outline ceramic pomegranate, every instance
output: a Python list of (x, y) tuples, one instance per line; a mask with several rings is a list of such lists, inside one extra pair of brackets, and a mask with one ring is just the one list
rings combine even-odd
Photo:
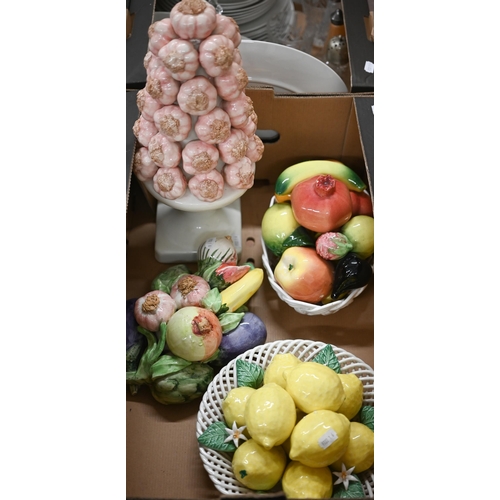
[(293, 212), (296, 220), (304, 227), (313, 231), (322, 233), (334, 230), (340, 227), (350, 219), (352, 215), (352, 209), (351, 200), (348, 187), (342, 182), (328, 175), (322, 175), (314, 176), (299, 183), (295, 186), (291, 194), (291, 203)]

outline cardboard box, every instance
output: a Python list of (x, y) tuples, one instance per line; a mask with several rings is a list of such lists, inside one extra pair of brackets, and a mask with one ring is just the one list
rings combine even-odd
[[(273, 194), (275, 179), (285, 167), (303, 160), (317, 158), (337, 158), (352, 168), (368, 181), (367, 152), (372, 155), (373, 147), (365, 133), (362, 141), (358, 118), (364, 116), (363, 109), (372, 102), (373, 96), (344, 94), (303, 96), (299, 95), (275, 96), (272, 89), (248, 89), (247, 94), (252, 98), (259, 121), (259, 130), (271, 130), (280, 137), (276, 142), (267, 143), (263, 157), (257, 164), (255, 185), (242, 196), (242, 261), (253, 260), (257, 267), (262, 267), (260, 232), (261, 220)], [(154, 400), (147, 387), (142, 387), (137, 395), (132, 396), (127, 389), (126, 404), (126, 494), (129, 499), (215, 499), (222, 498), (204, 468), (199, 454), (195, 431), (199, 400), (183, 405), (161, 405)], [(299, 314), (280, 300), (265, 278), (262, 286), (249, 302), (249, 308), (263, 320), (267, 328), (269, 341), (284, 339), (312, 339), (336, 345), (352, 353), (374, 368), (374, 307), (373, 280), (351, 305), (333, 315), (325, 316), (307, 316)], [(134, 188), (127, 215), (127, 298), (139, 297), (148, 292), (152, 279), (168, 266), (156, 261), (154, 255), (155, 233), (155, 215), (150, 209), (142, 191)], [(260, 499), (273, 496), (257, 495)]]
[(351, 78), (350, 91), (354, 93), (359, 92), (374, 92), (374, 74), (373, 70), (374, 60), (373, 19), (373, 12), (370, 13), (370, 9), (368, 0), (350, 0), (342, 2), (342, 6), (346, 33), (346, 38), (348, 49)]
[(368, 175), (368, 180), (369, 190), (373, 201), (374, 199), (374, 96), (366, 96), (362, 97), (354, 97), (356, 113), (360, 132), (363, 153), (365, 158)]
[(155, 4), (155, 0), (127, 0), (127, 27), (126, 50), (126, 89), (139, 89), (144, 88), (147, 76), (143, 61), (148, 49), (148, 44), (149, 40), (148, 33), (148, 28), (152, 24), (153, 20)]

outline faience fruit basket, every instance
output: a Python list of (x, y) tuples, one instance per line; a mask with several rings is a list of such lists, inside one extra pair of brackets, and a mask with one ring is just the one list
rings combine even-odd
[[(261, 241), (263, 253), (262, 258), (263, 264), (270, 284), (277, 294), (279, 298), (299, 313), (306, 315), (327, 315), (336, 313), (350, 304), (365, 290), (366, 286), (349, 291), (344, 298), (324, 305), (313, 304), (293, 299), (278, 283), (275, 279), (268, 253), (265, 243), (261, 236)], [(271, 207), (275, 202), (275, 197), (273, 196), (270, 203)]]
[[(209, 385), (202, 399), (198, 413), (196, 428), (196, 437), (199, 438), (207, 429), (212, 424), (223, 421), (222, 403), (229, 391), (237, 386), (236, 362), (240, 359), (256, 364), (265, 369), (276, 354), (289, 353), (293, 354), (303, 361), (311, 361), (327, 344), (316, 341), (295, 339), (289, 340), (269, 342), (247, 351), (231, 361), (217, 374)], [(247, 488), (237, 481), (232, 470), (232, 453), (227, 453), (216, 451), (199, 444), (200, 456), (204, 467), (217, 490), (224, 495), (242, 495), (255, 494), (255, 492)], [(363, 406), (374, 406), (374, 373), (372, 368), (352, 354), (338, 347), (331, 345), (333, 350), (339, 362), (342, 373), (353, 373), (363, 382)], [(374, 473), (373, 468), (359, 474), (366, 498), (372, 498), (374, 494)]]

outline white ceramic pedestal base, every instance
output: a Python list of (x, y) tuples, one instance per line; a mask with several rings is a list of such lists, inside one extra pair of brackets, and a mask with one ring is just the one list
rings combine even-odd
[(177, 210), (159, 202), (157, 206), (156, 225), (155, 258), (162, 263), (197, 262), (197, 252), (200, 245), (210, 238), (231, 235), (239, 257), (241, 253), (241, 204), (239, 198), (230, 204), (222, 208), (197, 212), (193, 212)]

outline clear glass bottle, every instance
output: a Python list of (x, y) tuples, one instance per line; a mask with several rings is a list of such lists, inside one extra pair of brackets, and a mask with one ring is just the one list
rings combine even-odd
[(331, 22), (329, 34), (329, 40), (327, 45), (326, 64), (330, 67), (341, 77), (344, 82), (348, 85), (349, 73), (349, 63), (345, 28), (343, 20), (343, 14), (340, 9), (336, 9), (331, 16)]
[(331, 16), (331, 21), (329, 33), (329, 40), (327, 46), (327, 64), (333, 67), (338, 68), (348, 64), (348, 55), (345, 28), (343, 18), (343, 14), (341, 9), (336, 9)]
[(330, 19), (329, 40), (335, 36), (346, 36), (345, 27), (343, 17), (343, 13), (340, 8), (336, 8), (331, 15)]

